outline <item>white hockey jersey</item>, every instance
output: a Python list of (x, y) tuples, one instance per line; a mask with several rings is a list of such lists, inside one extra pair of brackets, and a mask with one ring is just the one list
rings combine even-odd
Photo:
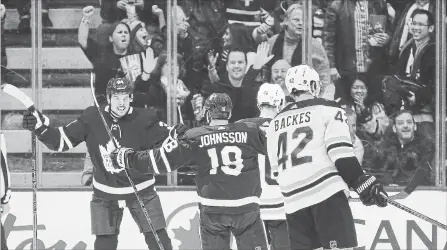
[(348, 197), (349, 188), (340, 175), (334, 163), (337, 159), (347, 157), (355, 157), (345, 111), (335, 102), (318, 98), (302, 101), (288, 104), (271, 122), (267, 132), (267, 146), (269, 159), (272, 167), (279, 172), (277, 180), (285, 200), (285, 211), (289, 214), (323, 201), (343, 189)]
[[(286, 220), (284, 205), (284, 198), (281, 192), (281, 190), (276, 180), (278, 176), (277, 170), (271, 168), (270, 162), (267, 156), (259, 153), (258, 157), (258, 161), (261, 179), (262, 191), (260, 199), (261, 220)], [(256, 118), (247, 118), (240, 121), (245, 121), (252, 122), (258, 125), (263, 131), (267, 132), (271, 119), (267, 118), (258, 117)]]

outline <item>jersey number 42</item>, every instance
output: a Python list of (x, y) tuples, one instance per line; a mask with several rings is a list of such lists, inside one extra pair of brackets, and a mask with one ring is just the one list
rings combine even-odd
[[(292, 142), (288, 141), (288, 132), (284, 132), (279, 135), (278, 140), (278, 149), (277, 153), (278, 159), (278, 166), (280, 170), (286, 169), (289, 164), (293, 167), (306, 163), (312, 162), (312, 156), (297, 156), (306, 146), (313, 138), (313, 130), (308, 126), (304, 127), (300, 127), (296, 128), (292, 135)], [(299, 138), (299, 137), (303, 137), (296, 146), (293, 150), (290, 155), (290, 160), (288, 153), (288, 148), (293, 142)]]

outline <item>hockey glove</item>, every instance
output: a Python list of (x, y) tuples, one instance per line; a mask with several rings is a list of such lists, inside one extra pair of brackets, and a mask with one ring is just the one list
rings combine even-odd
[(134, 154), (135, 152), (133, 149), (127, 148), (122, 147), (122, 148), (115, 149), (110, 155), (113, 165), (116, 169), (127, 169), (131, 168), (128, 163), (128, 158), (130, 154)]
[(359, 196), (362, 203), (366, 206), (376, 205), (380, 207), (387, 207), (387, 202), (382, 196), (382, 194), (388, 196), (384, 189), (382, 184), (376, 180), (375, 176), (365, 175), (360, 176), (356, 182), (354, 183), (353, 187), (355, 191)]
[(176, 139), (180, 137), (180, 139), (189, 128), (185, 125), (181, 123), (177, 123), (179, 124), (174, 125), (174, 127), (172, 127), (169, 133), (169, 136), (176, 140)]
[(23, 128), (29, 130), (38, 134), (40, 134), (44, 131), (45, 131), (49, 124), (49, 119), (40, 112), (36, 110), (32, 112), (31, 112), (27, 110), (23, 113), (23, 117), (22, 124)]

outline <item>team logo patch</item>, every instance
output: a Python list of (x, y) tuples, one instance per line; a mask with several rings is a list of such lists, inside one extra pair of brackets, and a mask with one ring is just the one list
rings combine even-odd
[[(124, 170), (125, 169), (120, 168), (118, 169), (114, 168), (112, 161), (110, 157), (110, 153), (114, 150), (115, 150), (115, 147), (112, 141), (113, 140), (109, 140), (105, 147), (101, 145), (99, 145), (99, 147), (101, 155), (103, 162), (104, 167), (106, 170), (107, 171), (113, 174), (118, 173)], [(113, 138), (115, 141), (117, 146), (120, 148), (121, 146), (115, 138)]]

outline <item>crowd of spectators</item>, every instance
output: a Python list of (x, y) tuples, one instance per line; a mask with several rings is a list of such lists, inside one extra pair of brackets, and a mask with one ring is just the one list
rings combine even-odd
[[(433, 166), (435, 133), (434, 123), (435, 111), (435, 19), (434, 14), (435, 0), (313, 0), (312, 13), (311, 65), (319, 73), (322, 85), (321, 97), (339, 102), (347, 110), (356, 154), (366, 171), (372, 172), (389, 184), (405, 185), (411, 178), (415, 169), (424, 168), (429, 171), (425, 184), (434, 185), (434, 171)], [(301, 0), (178, 0), (178, 8), (172, 8), (177, 17), (176, 23), (178, 40), (176, 101), (179, 108), (179, 114), (188, 125), (197, 126), (202, 120), (201, 104), (206, 97), (214, 92), (226, 92), (231, 98), (234, 105), (231, 121), (257, 116), (256, 93), (260, 85), (265, 82), (279, 84), (287, 94), (284, 82), (287, 69), (302, 63), (303, 6)], [(166, 120), (167, 92), (169, 88), (167, 55), (167, 9), (166, 0), (101, 0), (100, 15), (103, 21), (98, 27), (92, 27), (91, 18), (95, 10), (91, 5), (83, 9), (78, 34), (78, 41), (87, 58), (91, 61), (96, 78), (96, 94), (100, 103), (105, 101), (105, 88), (108, 80), (114, 77), (128, 77), (135, 85), (134, 106), (155, 109), (161, 120)]]

